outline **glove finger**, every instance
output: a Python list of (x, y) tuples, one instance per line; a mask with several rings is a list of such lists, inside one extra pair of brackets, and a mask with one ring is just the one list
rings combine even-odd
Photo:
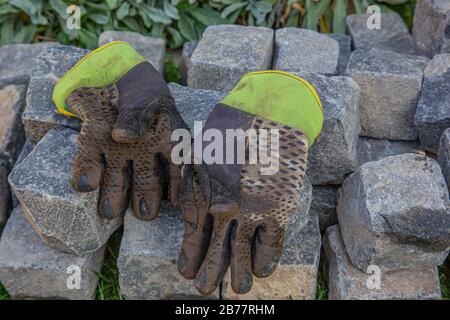
[(253, 242), (252, 255), (253, 274), (257, 277), (262, 278), (267, 277), (274, 272), (279, 262), (283, 250), (284, 238), (284, 234), (285, 230), (276, 224), (269, 224), (258, 228)]
[(112, 132), (112, 136), (115, 141), (121, 143), (129, 143), (138, 141), (142, 136), (155, 121), (157, 112), (161, 107), (169, 101), (173, 102), (169, 88), (160, 73), (148, 62), (143, 62), (138, 64), (128, 71), (121, 79), (117, 81), (116, 86), (119, 92), (119, 101), (118, 108), (119, 116)]
[(101, 216), (107, 219), (114, 219), (125, 213), (125, 211), (128, 205), (128, 200), (127, 195), (130, 177), (129, 166), (128, 162), (123, 160), (119, 157), (112, 159), (107, 158), (104, 171), (102, 187), (99, 204), (99, 212)]
[(212, 293), (222, 281), (230, 262), (230, 233), (234, 225), (229, 219), (218, 217), (212, 217), (213, 221), (213, 234), (207, 253), (195, 279), (195, 286), (200, 293), (204, 295), (208, 295)]
[(152, 220), (158, 216), (162, 199), (163, 193), (162, 189), (161, 172), (156, 159), (151, 160), (150, 160), (133, 161), (132, 201), (132, 206), (134, 214), (136, 217), (142, 220)]
[[(79, 88), (71, 93), (71, 94), (66, 100), (67, 105), (72, 109), (83, 122), (80, 134), (78, 138), (78, 152), (73, 162), (72, 185), (74, 189), (80, 192), (90, 192), (98, 188), (101, 179), (102, 171), (102, 154), (97, 139), (100, 137), (93, 131), (92, 122), (86, 121), (86, 112), (92, 110), (98, 109), (92, 100), (99, 95), (94, 93), (88, 88)], [(95, 91), (100, 89), (91, 89)]]
[(176, 208), (180, 208), (180, 202), (181, 180), (181, 171), (179, 167), (171, 163), (170, 166), (170, 170), (169, 174), (170, 176), (169, 191), (169, 195), (172, 206)]
[(80, 192), (90, 192), (98, 188), (102, 174), (102, 156), (100, 150), (95, 144), (94, 140), (88, 138), (89, 136), (83, 128), (78, 138), (78, 152), (73, 162), (72, 181), (72, 185), (74, 189)]
[(231, 257), (230, 261), (231, 277), (231, 283), (233, 291), (239, 294), (243, 294), (249, 292), (253, 283), (251, 259), (251, 239), (255, 229), (250, 226), (249, 224), (244, 221), (237, 226), (231, 236)]
[(192, 166), (186, 165), (183, 169), (183, 187), (180, 194), (184, 225), (185, 230), (180, 255), (178, 261), (178, 270), (182, 276), (188, 279), (194, 279), (206, 254), (211, 236), (212, 230), (212, 220), (210, 215), (208, 215), (206, 202), (197, 181), (195, 180), (194, 173)]

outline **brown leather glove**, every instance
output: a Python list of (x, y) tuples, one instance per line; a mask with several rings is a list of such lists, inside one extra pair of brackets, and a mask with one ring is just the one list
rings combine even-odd
[(288, 215), (295, 211), (298, 201), (306, 167), (308, 147), (308, 138), (301, 131), (218, 104), (208, 119), (205, 128), (213, 127), (222, 122), (222, 130), (227, 123), (229, 129), (235, 129), (237, 124), (240, 128), (269, 129), (279, 129), (280, 134), (279, 159), (279, 171), (274, 175), (261, 175), (261, 164), (228, 165), (186, 165), (183, 169), (183, 187), (181, 197), (183, 216), (185, 223), (185, 232), (178, 264), (179, 272), (188, 279), (195, 279), (195, 287), (203, 294), (211, 294), (222, 281), (229, 264), (231, 268), (231, 288), (237, 293), (247, 293), (251, 288), (253, 279), (252, 274), (258, 277), (267, 277), (275, 270), (282, 252)]
[(78, 143), (78, 154), (73, 163), (73, 186), (77, 191), (86, 192), (94, 190), (100, 185), (99, 212), (101, 216), (110, 219), (120, 216), (128, 206), (128, 190), (131, 186), (131, 197), (133, 213), (140, 219), (151, 220), (158, 215), (165, 184), (169, 186), (169, 198), (175, 207), (179, 207), (180, 169), (170, 162), (172, 145), (171, 134), (174, 129), (186, 127), (175, 106), (174, 101), (166, 84), (157, 71), (147, 62), (142, 62), (130, 70), (117, 83), (101, 88), (82, 88), (74, 90), (66, 100), (67, 105), (83, 121)]
[[(198, 164), (184, 166), (181, 199), (185, 233), (178, 262), (178, 270), (186, 278), (195, 280), (195, 286), (203, 294), (211, 294), (222, 281), (229, 264), (231, 271), (231, 285), (234, 292), (244, 294), (252, 288), (253, 277), (268, 277), (275, 269), (281, 257), (288, 219), (297, 207), (306, 168), (308, 148), (319, 134), (323, 123), (323, 112), (319, 97), (310, 84), (295, 75), (279, 71), (271, 70), (246, 74), (236, 86), (211, 112), (203, 130), (215, 129), (220, 131), (224, 143), (222, 152), (215, 150), (214, 155), (223, 153), (224, 165), (209, 160), (198, 161), (198, 152), (194, 152)], [(230, 130), (236, 134), (238, 128), (242, 132), (251, 133), (239, 140), (245, 142), (245, 159), (240, 158), (236, 141), (233, 154), (227, 154), (233, 150), (228, 144), (232, 141), (226, 137)], [(269, 170), (263, 160), (265, 154), (272, 162)], [(203, 156), (208, 155), (209, 145), (204, 145)], [(255, 148), (259, 152), (255, 161)], [(258, 144), (254, 143), (257, 135)]]

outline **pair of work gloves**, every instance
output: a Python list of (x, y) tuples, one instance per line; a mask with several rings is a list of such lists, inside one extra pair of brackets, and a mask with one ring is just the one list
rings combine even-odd
[[(267, 277), (274, 271), (281, 257), (288, 218), (296, 209), (305, 173), (308, 149), (320, 132), (323, 120), (323, 113), (320, 100), (314, 90), (306, 81), (288, 73), (269, 71), (246, 74), (226, 98), (216, 105), (206, 121), (204, 129), (216, 129), (225, 135), (228, 129), (254, 129), (257, 138), (266, 129), (273, 129), (279, 136), (275, 143), (260, 143), (259, 148), (271, 153), (277, 164), (276, 170), (266, 175), (262, 174), (263, 164), (249, 161), (249, 139), (245, 140), (246, 154), (244, 162), (234, 161), (228, 164), (198, 162), (175, 165), (171, 158), (172, 149), (177, 142), (171, 140), (172, 131), (187, 128), (176, 107), (167, 85), (159, 73), (126, 42), (112, 42), (92, 52), (75, 65), (55, 86), (53, 100), (61, 113), (81, 118), (82, 126), (78, 141), (78, 154), (73, 164), (73, 187), (80, 192), (89, 192), (101, 187), (98, 208), (100, 216), (111, 219), (121, 216), (130, 204), (136, 217), (143, 220), (150, 220), (157, 217), (162, 199), (168, 197), (174, 207), (181, 207), (185, 230), (178, 261), (178, 270), (186, 279), (195, 279), (195, 287), (204, 295), (212, 293), (222, 281), (229, 266), (231, 270), (231, 284), (234, 291), (241, 294), (248, 292), (252, 288), (253, 277)], [(227, 151), (224, 145), (224, 159)]]

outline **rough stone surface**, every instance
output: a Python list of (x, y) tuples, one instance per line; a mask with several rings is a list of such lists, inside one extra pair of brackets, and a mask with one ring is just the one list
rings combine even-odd
[(407, 153), (411, 153), (424, 154), (423, 150), (420, 149), (420, 143), (417, 141), (395, 141), (383, 139), (377, 139), (365, 137), (360, 137), (358, 144), (358, 160), (359, 166), (371, 161), (376, 161), (392, 155), (395, 155)]
[(415, 117), (415, 124), (418, 132), (422, 147), (431, 151), (436, 152), (439, 146), (439, 141), (440, 137), (445, 130), (450, 127), (450, 54), (440, 54), (435, 56), (425, 69), (424, 74), (424, 79), (422, 89), (422, 94), (417, 107), (417, 111)]
[(8, 218), (10, 212), (11, 206), (11, 195), (9, 186), (8, 181), (8, 176), (11, 168), (10, 163), (5, 155), (0, 155), (0, 235), (3, 228)]
[(77, 119), (59, 114), (51, 98), (53, 90), (57, 80), (61, 77), (83, 57), (90, 51), (70, 46), (60, 46), (56, 48), (46, 49), (38, 56), (28, 88), (26, 100), (26, 107), (22, 117), (27, 138), (31, 143), (36, 144), (52, 128), (56, 126), (65, 126), (79, 130), (81, 124)]
[(187, 85), (188, 72), (190, 64), (190, 61), (193, 53), (198, 44), (198, 41), (191, 41), (184, 44), (183, 47), (181, 55), (181, 69), (182, 83), (183, 85)]
[(18, 198), (26, 216), (36, 231), (47, 244), (52, 247), (68, 253), (80, 255), (94, 252), (100, 249), (108, 240), (110, 236), (122, 223), (122, 218), (104, 222), (97, 213), (98, 191), (87, 193), (79, 193), (73, 190), (71, 185), (72, 173), (72, 163), (77, 151), (77, 141), (78, 133), (70, 128), (52, 129), (36, 146), (32, 152), (17, 166), (11, 172), (9, 180), (12, 189)]
[(309, 209), (309, 217), (307, 225), (299, 232), (287, 238), (284, 247), (284, 251), (279, 264), (277, 268), (273, 274), (266, 278), (253, 278), (253, 286), (249, 293), (241, 295), (234, 293), (231, 288), (230, 279), (230, 272), (229, 270), (223, 283), (222, 296), (225, 299), (240, 299), (244, 300), (249, 299), (257, 300), (286, 299), (304, 299), (311, 300), (316, 298), (317, 275), (320, 257), (321, 239), (319, 228), (319, 222), (317, 216)]
[(440, 145), (438, 155), (438, 160), (441, 167), (442, 172), (447, 184), (448, 189), (450, 190), (450, 128), (445, 131), (441, 137), (440, 141)]
[(164, 39), (160, 38), (145, 36), (135, 32), (121, 31), (105, 31), (100, 34), (99, 39), (99, 47), (107, 43), (114, 41), (125, 41), (132, 45), (141, 55), (145, 57), (147, 61), (151, 63), (162, 75), (164, 70), (165, 51), (166, 53), (165, 43)]
[(275, 31), (275, 52), (274, 56), (273, 69), (276, 69), (291, 72), (310, 72), (333, 75), (337, 73), (339, 54), (339, 43), (333, 39), (315, 31), (299, 28), (290, 27), (279, 29)]
[[(15, 166), (19, 165), (26, 157), (30, 154), (34, 147), (35, 146), (28, 141), (26, 141), (23, 146), (21, 151), (15, 163)], [(12, 207), (15, 208), (19, 205), (19, 201), (14, 193), (11, 194), (12, 198)]]
[(417, 49), (420, 53), (431, 57), (438, 53), (450, 53), (450, 2), (447, 0), (418, 0), (415, 9), (413, 27), (412, 33), (416, 44)]
[(364, 271), (370, 265), (376, 265), (385, 270), (394, 270), (439, 265), (446, 259), (450, 245), (450, 223), (449, 194), (438, 163), (432, 159), (423, 155), (411, 154), (404, 154), (388, 157), (378, 161), (366, 163), (346, 179), (339, 192), (339, 199), (337, 209), (338, 218), (344, 242), (353, 265)]
[(352, 45), (351, 37), (347, 35), (335, 33), (326, 35), (337, 41), (339, 45), (339, 49), (338, 70), (338, 74), (342, 76), (345, 72), (350, 57), (352, 50), (352, 48), (351, 43)]
[(414, 124), (414, 117), (418, 100), (420, 95), (424, 69), (429, 60), (423, 57), (402, 54), (378, 49), (364, 50), (360, 49), (353, 52), (350, 58), (346, 73), (356, 81), (361, 89), (360, 112), (362, 135), (377, 138), (383, 138), (395, 140), (417, 140), (417, 134)]
[(307, 80), (313, 85), (321, 100), (324, 111), (324, 123), (320, 136), (310, 150), (307, 173), (313, 185), (332, 184), (341, 184), (347, 174), (355, 170), (357, 166), (357, 155), (356, 150), (358, 138), (361, 128), (360, 128), (358, 112), (359, 90), (358, 86), (353, 80), (348, 77), (326, 77), (321, 75), (309, 73), (296, 73), (301, 77)]
[(177, 107), (183, 119), (193, 133), (194, 121), (206, 121), (210, 112), (211, 112), (214, 107), (226, 94), (218, 91), (211, 90), (195, 89), (188, 87), (179, 85), (174, 83), (170, 83), (169, 88), (174, 99)]
[(129, 210), (125, 216), (124, 225), (124, 231), (118, 261), (120, 287), (122, 293), (126, 299), (133, 300), (183, 299), (200, 299), (204, 298), (219, 299), (219, 290), (215, 291), (210, 297), (203, 297), (195, 288), (193, 281), (185, 279), (180, 275), (177, 269), (177, 262), (184, 229), (181, 217), (181, 211), (170, 207), (168, 203), (163, 202), (159, 217), (153, 221), (147, 222), (139, 220)]
[(207, 27), (192, 56), (190, 66), (188, 73), (188, 85), (193, 88), (208, 89), (216, 90), (225, 92), (231, 90), (246, 73), (253, 71), (271, 69), (273, 45), (273, 30), (265, 27), (249, 27), (234, 25), (215, 25)]
[(410, 299), (414, 300), (421, 299), (441, 299), (441, 293), (438, 272), (436, 266), (416, 269), (407, 269), (386, 273), (381, 271), (380, 284), (379, 290), (370, 286), (372, 273), (366, 273), (356, 268), (352, 265), (348, 256), (340, 234), (340, 229), (337, 225), (329, 228), (324, 238), (324, 249), (327, 261), (327, 268), (325, 277), (328, 281), (328, 299), (333, 300), (379, 300)]
[(25, 105), (25, 101), (26, 85), (8, 85), (0, 89), (0, 152), (8, 156), (12, 162), (14, 162), (20, 151), (25, 140), (25, 136), (21, 118)]
[(317, 185), (313, 187), (311, 210), (318, 216), (320, 229), (321, 233), (325, 232), (328, 227), (334, 225), (338, 223), (336, 211), (337, 201), (338, 198), (337, 193), (338, 186), (323, 186)]
[[(206, 298), (219, 299), (219, 288), (211, 296), (205, 297), (198, 293), (194, 286), (193, 281), (184, 279), (177, 271), (177, 261), (184, 231), (180, 210), (172, 208), (164, 201), (159, 218), (150, 222), (144, 222), (135, 218), (131, 212), (126, 213), (124, 224), (124, 232), (118, 262), (121, 289), (126, 299), (143, 299), (147, 300), (164, 299), (197, 299)], [(296, 235), (300, 234), (309, 221), (308, 212), (311, 202), (312, 185), (306, 177), (299, 200), (299, 205), (296, 211), (290, 218), (289, 226), (286, 232), (287, 243), (292, 243), (289, 250), (300, 250), (296, 246), (301, 244), (302, 248), (310, 248), (306, 243), (306, 236), (299, 241)], [(295, 253), (300, 257), (300, 253), (295, 251), (287, 256), (285, 260)], [(275, 286), (279, 286), (280, 279), (273, 282)], [(304, 261), (309, 261), (310, 256), (306, 256)], [(313, 239), (309, 241), (311, 247)], [(318, 247), (320, 249), (320, 236)], [(307, 252), (312, 255), (312, 251)]]
[(22, 84), (28, 82), (33, 68), (36, 62), (36, 58), (41, 52), (47, 48), (61, 46), (55, 42), (43, 42), (36, 44), (20, 44), (4, 45), (0, 47), (0, 85), (2, 86), (6, 84)]
[[(38, 299), (66, 299), (83, 300), (92, 299), (97, 285), (98, 279), (97, 274), (100, 270), (104, 255), (104, 248), (92, 254), (82, 257), (66, 254), (49, 247), (40, 239), (24, 216), (22, 210), (19, 206), (13, 212), (6, 226), (0, 242), (0, 280), (13, 299), (33, 298)], [(81, 278), (80, 289), (69, 289), (67, 285), (69, 277), (74, 273), (68, 268), (79, 267)]]
[(354, 49), (362, 49), (377, 48), (402, 53), (411, 54), (415, 54), (416, 52), (414, 41), (400, 15), (396, 13), (383, 13), (381, 16), (381, 29), (369, 29), (367, 26), (367, 21), (370, 15), (362, 14), (356, 14), (347, 16), (346, 21), (347, 27), (347, 31), (352, 37)]

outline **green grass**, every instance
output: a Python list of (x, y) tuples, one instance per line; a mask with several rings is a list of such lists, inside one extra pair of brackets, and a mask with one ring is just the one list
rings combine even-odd
[(0, 284), (0, 300), (10, 300), (10, 297), (8, 293), (1, 283)]
[(450, 300), (450, 260), (447, 260), (447, 264), (440, 267), (439, 266), (440, 278), (441, 288), (442, 292), (442, 296), (444, 300)]
[(119, 274), (117, 264), (117, 258), (119, 253), (121, 240), (123, 232), (123, 228), (121, 228), (114, 233), (107, 245), (106, 250), (105, 257), (99, 277), (99, 281), (96, 292), (94, 298), (96, 300), (123, 300), (120, 290), (119, 283)]
[(328, 292), (325, 284), (323, 272), (323, 268), (319, 268), (318, 275), (317, 284), (317, 288), (316, 299), (319, 300), (327, 300), (328, 294)]
[(164, 73), (164, 77), (167, 83), (171, 83), (171, 82), (180, 84), (181, 82), (181, 73), (180, 66), (174, 62), (172, 57), (170, 54), (166, 54), (165, 61)]

